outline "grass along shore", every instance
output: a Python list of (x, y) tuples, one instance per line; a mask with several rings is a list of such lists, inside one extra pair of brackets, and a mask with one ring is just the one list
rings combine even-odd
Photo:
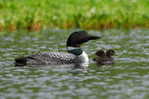
[(4, 30), (14, 31), (18, 29), (24, 29), (36, 31), (46, 28), (59, 28), (66, 29), (75, 28), (94, 29), (98, 29), (119, 28), (132, 28), (145, 27), (149, 28), (149, 1), (147, 0), (0, 0), (0, 31), (6, 31)]

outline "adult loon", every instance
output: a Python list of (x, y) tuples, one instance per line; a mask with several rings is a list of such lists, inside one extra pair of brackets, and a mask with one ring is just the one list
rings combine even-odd
[(99, 65), (107, 65), (114, 64), (114, 58), (112, 57), (115, 53), (116, 52), (112, 49), (108, 49), (110, 50), (107, 50), (105, 53), (104, 50), (98, 50), (95, 54), (96, 56), (93, 60)]
[(27, 66), (34, 65), (32, 66), (36, 65), (34, 66), (43, 65), (61, 65), (72, 64), (76, 67), (87, 67), (89, 63), (88, 55), (80, 48), (81, 44), (82, 44), (89, 41), (90, 40), (95, 40), (101, 38), (98, 36), (94, 36), (89, 34), (85, 31), (77, 31), (72, 33), (71, 33), (67, 40), (66, 44), (67, 50), (69, 52), (48, 52), (40, 53), (32, 55), (25, 57), (20, 57), (15, 59), (15, 65), (18, 66), (22, 66), (29, 65)]

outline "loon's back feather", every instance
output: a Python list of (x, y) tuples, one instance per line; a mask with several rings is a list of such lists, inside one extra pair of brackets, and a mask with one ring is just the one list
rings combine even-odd
[(15, 61), (16, 66), (25, 65), (58, 65), (69, 64), (73, 64), (75, 61), (76, 56), (70, 53), (60, 52), (46, 52), (48, 53), (44, 52), (46, 53), (40, 53), (25, 57), (17, 58)]

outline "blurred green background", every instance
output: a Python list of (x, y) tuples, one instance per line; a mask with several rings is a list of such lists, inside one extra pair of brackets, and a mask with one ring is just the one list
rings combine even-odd
[(99, 29), (120, 28), (138, 28), (143, 27), (148, 28), (149, 26), (149, 1), (147, 0), (0, 0), (0, 31), (8, 30), (10, 31), (14, 31), (20, 29), (25, 29), (29, 30), (38, 31), (42, 29), (49, 28), (71, 29), (79, 28), (90, 29), (94, 29), (98, 30)]

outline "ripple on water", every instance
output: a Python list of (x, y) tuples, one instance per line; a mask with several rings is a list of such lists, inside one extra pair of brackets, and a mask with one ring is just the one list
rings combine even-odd
[(115, 64), (110, 66), (104, 66), (100, 67), (93, 63), (90, 66), (87, 72), (75, 71), (71, 69), (65, 68), (43, 68), (21, 67), (14, 67), (14, 57), (26, 55), (34, 53), (41, 51), (66, 51), (65, 46), (66, 37), (68, 36), (68, 33), (63, 33), (69, 31), (45, 31), (40, 33), (39, 32), (40, 36), (35, 36), (31, 35), (25, 36), (19, 36), (0, 37), (0, 61), (0, 93), (1, 99), (9, 98), (34, 99), (52, 99), (56, 98), (63, 99), (61, 98), (67, 99), (74, 98), (78, 99), (80, 98), (95, 99), (99, 98), (106, 99), (137, 99), (148, 99), (149, 73), (148, 74), (149, 67), (148, 50), (148, 40), (149, 36), (148, 34), (149, 30), (138, 30), (109, 30), (101, 32), (96, 32), (92, 31), (90, 32), (98, 35), (102, 35), (102, 39), (97, 41), (93, 41), (88, 43), (83, 46), (84, 50), (92, 57), (95, 52), (100, 49), (108, 49), (112, 48), (116, 51), (115, 60)]

